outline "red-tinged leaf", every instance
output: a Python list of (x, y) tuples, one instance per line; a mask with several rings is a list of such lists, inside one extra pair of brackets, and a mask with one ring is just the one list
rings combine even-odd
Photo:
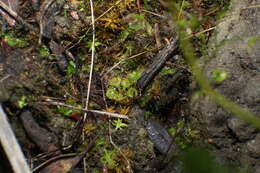
[(77, 112), (73, 112), (73, 113), (69, 115), (69, 119), (70, 117), (71, 119), (76, 121), (80, 120), (81, 114)]

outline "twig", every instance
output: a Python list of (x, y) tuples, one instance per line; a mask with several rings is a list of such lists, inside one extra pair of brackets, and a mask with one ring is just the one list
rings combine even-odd
[[(92, 27), (92, 43), (91, 52), (92, 50), (91, 57), (91, 64), (90, 68), (89, 77), (88, 88), (86, 101), (85, 105), (85, 109), (88, 110), (90, 94), (91, 86), (93, 71), (94, 64), (95, 50), (95, 20), (94, 15), (93, 2), (92, 0), (88, 1), (90, 2), (91, 11)], [(86, 112), (84, 115), (84, 122), (86, 118)]]
[[(5, 153), (11, 167), (14, 172), (19, 173), (31, 173), (31, 172), (25, 158), (20, 146), (18, 143), (14, 133), (12, 129), (10, 124), (9, 124), (7, 116), (4, 111), (1, 104), (0, 105), (0, 135), (1, 151), (3, 148), (3, 152)], [(1, 165), (2, 163), (3, 159), (1, 157)], [(7, 172), (8, 172), (8, 170), (4, 171)]]
[(161, 40), (159, 29), (159, 26), (157, 22), (154, 26), (154, 34), (157, 48), (159, 49), (162, 45)]
[(9, 78), (11, 75), (8, 75), (4, 76), (1, 80), (0, 78), (0, 83)]
[(4, 2), (0, 1), (0, 7), (5, 10), (5, 11), (9, 13), (9, 15), (15, 19), (17, 21), (31, 30), (37, 33), (40, 31), (37, 29), (37, 28), (23, 20), (19, 15), (18, 17), (18, 14), (6, 5)]
[(95, 19), (95, 21), (99, 20), (101, 18), (107, 13), (112, 10), (115, 6), (119, 4), (122, 0), (118, 0), (115, 4), (108, 9), (103, 13)]
[(107, 115), (113, 117), (125, 119), (129, 119), (126, 115), (114, 113), (101, 111), (97, 110), (88, 110), (89, 112), (96, 113), (103, 115)]
[(94, 145), (96, 140), (93, 140), (87, 147), (83, 152), (79, 153), (74, 153), (62, 154), (58, 156), (52, 158), (46, 161), (38, 166), (32, 170), (32, 172), (36, 172), (37, 171), (43, 167), (54, 161), (64, 158), (79, 156), (83, 156), (88, 152), (91, 150)]
[(145, 12), (151, 14), (155, 16), (157, 16), (162, 18), (166, 17), (165, 16), (158, 14), (154, 12), (143, 9), (140, 11)]
[(154, 49), (153, 49), (141, 52), (128, 58), (123, 59), (118, 62), (111, 67), (105, 74), (101, 74), (102, 77), (107, 75), (109, 73), (120, 64), (125, 61), (128, 60), (133, 59), (137, 57), (147, 53), (150, 52), (154, 51), (155, 50), (159, 50), (156, 48)]
[(46, 99), (45, 102), (40, 102), (44, 104), (49, 104), (53, 105), (66, 107), (71, 108), (73, 109), (82, 111), (86, 113), (90, 112), (92, 113), (96, 113), (100, 115), (107, 115), (112, 117), (125, 119), (129, 119), (126, 115), (114, 113), (102, 111), (96, 110), (91, 110), (83, 109), (78, 107), (72, 106), (74, 105), (69, 105), (61, 102), (57, 102), (50, 99)]
[(212, 30), (216, 29), (216, 26), (209, 28), (205, 30), (198, 32), (194, 34), (192, 34), (185, 38), (183, 39), (188, 39), (193, 37), (196, 36), (197, 36), (206, 32), (208, 32)]
[(45, 6), (44, 7), (41, 13), (41, 16), (39, 22), (39, 26), (40, 30), (38, 43), (40, 46), (41, 42), (43, 33), (43, 19), (46, 12), (48, 8), (52, 5), (55, 0), (49, 0)]
[(148, 85), (152, 80), (158, 74), (160, 70), (163, 66), (166, 61), (170, 58), (171, 58), (178, 53), (178, 39), (175, 35), (175, 37), (172, 37), (169, 45), (168, 45), (164, 48), (156, 55), (154, 60), (147, 69), (143, 72), (141, 76), (138, 80), (136, 85), (140, 92), (141, 93), (145, 90)]

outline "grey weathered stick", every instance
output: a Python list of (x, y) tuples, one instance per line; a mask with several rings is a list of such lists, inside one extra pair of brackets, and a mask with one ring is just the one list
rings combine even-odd
[(31, 172), (20, 147), (15, 136), (7, 119), (6, 115), (3, 110), (2, 107), (1, 103), (0, 106), (0, 142), (4, 150), (11, 165), (14, 172), (17, 173), (31, 173)]
[(155, 59), (153, 63), (143, 72), (141, 77), (137, 82), (137, 87), (141, 93), (143, 92), (148, 85), (154, 78), (159, 72), (162, 67), (167, 60), (175, 55), (178, 51), (178, 47), (177, 43), (178, 39), (177, 37), (173, 37), (170, 41), (170, 44), (168, 45), (164, 48), (157, 54)]
[(0, 1), (0, 7), (4, 9), (5, 11), (9, 13), (9, 15), (15, 19), (17, 21), (23, 25), (24, 25), (31, 30), (37, 33), (40, 31), (32, 25), (23, 20), (17, 13), (7, 6), (4, 2)]

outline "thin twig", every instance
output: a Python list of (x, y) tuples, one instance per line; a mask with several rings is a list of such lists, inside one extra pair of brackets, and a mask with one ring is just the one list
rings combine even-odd
[(123, 0), (118, 0), (115, 4), (108, 9), (95, 19), (95, 21), (99, 20), (101, 18), (110, 11), (122, 1)]
[(5, 11), (9, 13), (9, 15), (15, 19), (17, 21), (31, 30), (37, 33), (40, 31), (37, 29), (37, 28), (23, 20), (17, 13), (7, 6), (4, 2), (0, 1), (0, 7), (5, 10)]
[(162, 18), (166, 17), (165, 16), (158, 14), (154, 12), (143, 9), (140, 11), (145, 12), (151, 14), (155, 16), (157, 16)]
[(41, 13), (40, 19), (39, 22), (39, 26), (40, 30), (38, 43), (40, 46), (41, 42), (43, 33), (43, 19), (46, 12), (48, 8), (52, 5), (55, 0), (49, 0), (45, 6), (44, 7)]
[(43, 104), (47, 104), (59, 106), (66, 107), (76, 110), (79, 110), (84, 112), (87, 113), (91, 112), (92, 113), (96, 113), (100, 115), (106, 115), (116, 118), (129, 119), (128, 116), (121, 114), (114, 113), (108, 112), (97, 110), (92, 110), (82, 109), (82, 108), (71, 105), (66, 104), (61, 102), (57, 102), (50, 99), (46, 99), (45, 102), (40, 102)]
[(74, 153), (62, 154), (55, 157), (53, 157), (46, 161), (41, 164), (33, 169), (32, 172), (35, 172), (47, 165), (54, 161), (59, 160), (65, 158), (79, 156), (83, 156), (88, 152), (91, 150), (94, 145), (96, 141), (96, 139), (94, 139), (87, 147), (83, 152), (79, 153)]
[(216, 26), (209, 28), (205, 30), (198, 32), (194, 34), (192, 34), (185, 38), (186, 39), (193, 38), (191, 37), (197, 36), (206, 32), (208, 32), (212, 30), (216, 29)]
[[(91, 52), (92, 50), (91, 57), (91, 64), (90, 68), (89, 77), (88, 88), (86, 101), (85, 105), (85, 109), (88, 110), (90, 94), (92, 78), (94, 65), (95, 49), (95, 22), (94, 13), (93, 2), (92, 0), (88, 1), (90, 2), (91, 13), (92, 27), (92, 43)], [(84, 115), (84, 122), (86, 118), (86, 112)]]
[(115, 64), (108, 70), (107, 71), (105, 74), (101, 74), (102, 77), (107, 75), (109, 73), (120, 64), (125, 61), (128, 60), (133, 59), (137, 57), (147, 53), (150, 52), (157, 50), (159, 49), (155, 48), (153, 49), (141, 52), (128, 58), (123, 59), (118, 62)]

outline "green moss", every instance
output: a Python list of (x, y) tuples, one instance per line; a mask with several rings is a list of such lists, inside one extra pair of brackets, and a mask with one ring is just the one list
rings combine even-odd
[(2, 34), (0, 32), (0, 36), (1, 35), (3, 36), (5, 41), (6, 41), (9, 46), (14, 47), (24, 47), (28, 46), (28, 43), (27, 42), (20, 39), (14, 37), (12, 34), (8, 33)]

